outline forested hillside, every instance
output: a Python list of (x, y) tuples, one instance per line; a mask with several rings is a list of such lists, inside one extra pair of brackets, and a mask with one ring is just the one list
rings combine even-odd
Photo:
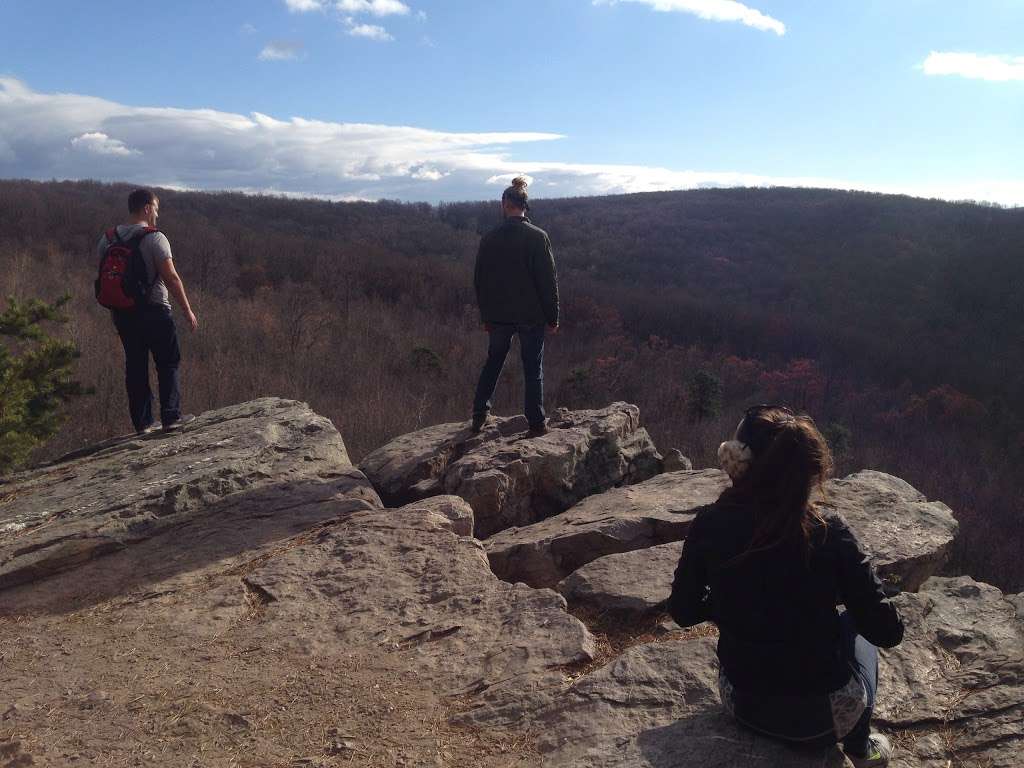
[[(714, 452), (751, 402), (784, 402), (809, 410), (831, 439), (843, 472), (867, 466), (897, 474), (953, 508), (964, 525), (956, 558), (976, 577), (1015, 591), (1024, 589), (1024, 539), (1017, 531), (1024, 497), (1024, 411), (1018, 402), (1024, 389), (1024, 211), (829, 190), (737, 189), (535, 201), (533, 219), (551, 234), (559, 267), (564, 313), (563, 332), (550, 339), (545, 360), (548, 406), (599, 406), (620, 398), (636, 403), (659, 447), (678, 447), (700, 466), (714, 464)], [(344, 203), (162, 191), (160, 228), (168, 234), (202, 327), (194, 336), (183, 332), (185, 406), (193, 412), (266, 394), (303, 399), (336, 422), (355, 460), (395, 435), (432, 423), (468, 419), (472, 392), (486, 346), (474, 306), (470, 274), (479, 234), (497, 222), (497, 202), (454, 204)], [(77, 375), (97, 392), (76, 402), (63, 432), (44, 451), (50, 454), (129, 429), (123, 393), (120, 345), (107, 317), (91, 298), (95, 242), (101, 230), (124, 218), (126, 186), (0, 181), (0, 292), (22, 298), (73, 294), (71, 332), (82, 353)], [(519, 361), (512, 360), (500, 388), (499, 413), (520, 409)]]

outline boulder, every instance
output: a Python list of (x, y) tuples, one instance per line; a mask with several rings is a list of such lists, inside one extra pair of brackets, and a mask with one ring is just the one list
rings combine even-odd
[(133, 544), (198, 517), (225, 513), (227, 508), (243, 507), (238, 520), (284, 516), (301, 507), (304, 526), (350, 511), (382, 506), (366, 477), (350, 463), (343, 440), (329, 420), (318, 416), (304, 404), (271, 397), (202, 414), (183, 431), (114, 440), (68, 455), (53, 463), (5, 478), (0, 486), (0, 589), (39, 579)]
[(702, 507), (715, 501), (729, 483), (727, 476), (719, 470), (698, 470), (667, 473), (638, 484), (616, 489), (587, 498), (566, 512), (525, 528), (516, 528), (501, 532), (485, 542), (493, 571), (507, 581), (521, 581), (536, 587), (552, 587), (575, 570), (596, 559), (607, 555), (646, 548), (683, 539), (697, 511)]
[(439, 494), (457, 495), (468, 501), (474, 511), (476, 536), (482, 539), (511, 526), (528, 525), (564, 511), (583, 498), (615, 486), (646, 480), (661, 471), (661, 458), (645, 429), (639, 426), (639, 408), (625, 403), (616, 403), (599, 410), (569, 411), (561, 408), (549, 417), (547, 435), (528, 439), (525, 417), (492, 418), (480, 434), (472, 434), (466, 422), (439, 425), (401, 436), (367, 456), (360, 465), (388, 506), (398, 506)]
[(901, 479), (878, 471), (866, 470), (826, 483), (827, 507), (841, 513), (871, 556), (880, 578), (905, 591), (916, 591), (925, 580), (940, 571), (948, 559), (953, 541), (958, 531), (958, 524), (949, 507), (940, 502), (927, 500), (925, 496)]
[[(666, 473), (645, 482), (591, 497), (564, 513), (529, 527), (502, 532), (485, 542), (495, 573), (509, 581), (523, 581), (534, 586), (553, 586), (580, 567), (603, 556), (645, 548), (683, 539), (699, 507), (713, 502), (730, 481), (720, 469)], [(940, 502), (931, 502), (903, 480), (875, 471), (863, 471), (826, 484), (827, 507), (842, 514), (869, 553), (881, 577), (898, 589), (912, 591), (944, 565), (959, 526), (948, 507)], [(667, 596), (674, 566), (662, 571), (664, 555), (659, 552), (647, 571), (646, 584), (631, 584), (629, 574), (613, 562), (579, 578), (589, 581), (588, 595), (604, 594), (614, 602), (614, 593), (630, 599), (638, 593), (653, 595), (661, 588)], [(635, 555), (624, 567), (644, 573), (643, 555)]]
[(329, 655), (345, 648), (370, 645), (383, 653), (412, 653), (419, 681), (428, 680), (443, 695), (473, 698), (485, 693), (494, 701), (521, 710), (530, 710), (531, 690), (559, 690), (563, 679), (559, 667), (588, 662), (595, 655), (594, 640), (584, 625), (566, 612), (566, 601), (555, 592), (502, 582), (492, 574), (479, 541), (462, 535), (462, 523), (416, 502), (402, 509), (354, 513), (309, 541), (285, 551), (244, 576), (245, 585), (259, 594), (267, 609), (262, 619), (268, 630), (299, 645), (304, 653)]
[(683, 548), (683, 542), (674, 542), (643, 549), (602, 557), (576, 570), (558, 584), (557, 589), (573, 607), (584, 607), (595, 613), (604, 614), (624, 622), (634, 622), (653, 613), (670, 594), (673, 575)]

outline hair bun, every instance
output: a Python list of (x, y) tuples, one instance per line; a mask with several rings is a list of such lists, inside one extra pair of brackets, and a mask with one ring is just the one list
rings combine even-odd
[(523, 192), (527, 190), (528, 184), (527, 178), (520, 176), (514, 178), (511, 182), (511, 186), (518, 191)]

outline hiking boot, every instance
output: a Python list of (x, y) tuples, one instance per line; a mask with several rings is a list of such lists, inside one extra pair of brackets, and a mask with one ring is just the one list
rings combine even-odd
[(869, 748), (866, 756), (857, 756), (847, 751), (846, 755), (855, 768), (874, 768), (888, 765), (893, 753), (893, 749), (887, 737), (879, 733), (871, 733), (869, 740)]
[(195, 420), (196, 416), (189, 414), (179, 416), (177, 419), (162, 425), (162, 431), (165, 433), (179, 430), (186, 425)]
[(527, 437), (531, 438), (538, 437), (548, 434), (548, 430), (546, 423), (542, 422), (533, 426), (531, 424), (527, 432)]
[(143, 428), (136, 430), (137, 436), (143, 436), (155, 433), (161, 429), (161, 425), (155, 422), (154, 422)]
[(488, 420), (489, 413), (484, 413), (482, 414), (474, 414), (471, 423), (471, 430), (475, 435), (481, 432)]

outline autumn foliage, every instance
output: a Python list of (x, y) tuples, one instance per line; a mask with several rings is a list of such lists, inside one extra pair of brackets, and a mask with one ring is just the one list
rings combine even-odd
[[(545, 381), (547, 406), (594, 407), (616, 400), (635, 402), (660, 448), (678, 447), (699, 466), (715, 465), (715, 450), (751, 402), (782, 402), (809, 411), (832, 442), (843, 473), (866, 467), (892, 472), (952, 507), (963, 525), (955, 558), (975, 576), (1015, 591), (1024, 590), (1024, 540), (1018, 532), (1022, 495), (1024, 356), (1024, 259), (1024, 211), (832, 190), (740, 189), (535, 201), (533, 219), (550, 233), (558, 262), (565, 323), (546, 348)], [(182, 333), (184, 406), (194, 412), (271, 393), (301, 399), (336, 422), (355, 461), (394, 436), (429, 424), (468, 419), (475, 380), (486, 350), (470, 282), (479, 234), (495, 223), (496, 202), (450, 204), (346, 203), (164, 191), (160, 217), (201, 323), (199, 334)], [(69, 339), (82, 351), (75, 376), (96, 393), (69, 403), (69, 419), (42, 457), (130, 429), (124, 399), (121, 349), (109, 319), (90, 297), (95, 242), (101, 230), (124, 218), (126, 186), (0, 181), (0, 295), (51, 300), (71, 290)], [(498, 413), (520, 412), (523, 389), (513, 357), (496, 393)]]

